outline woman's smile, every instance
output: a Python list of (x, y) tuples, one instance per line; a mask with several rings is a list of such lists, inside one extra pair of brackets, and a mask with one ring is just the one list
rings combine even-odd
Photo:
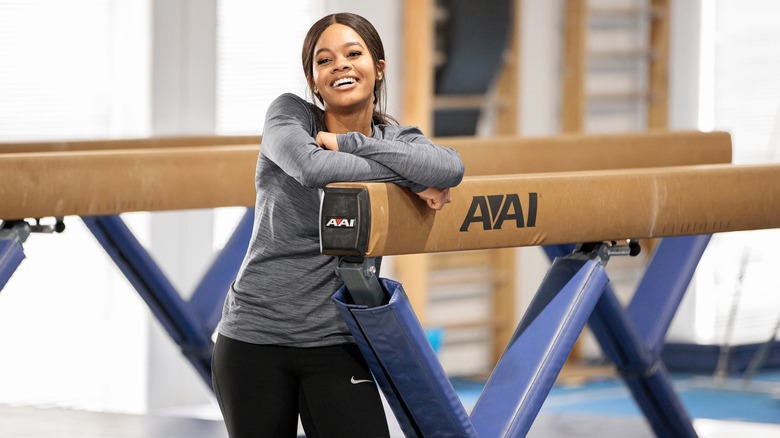
[(331, 87), (332, 87), (341, 91), (351, 90), (357, 86), (358, 80), (357, 78), (351, 75), (346, 75), (348, 76), (343, 76), (337, 79), (332, 83)]

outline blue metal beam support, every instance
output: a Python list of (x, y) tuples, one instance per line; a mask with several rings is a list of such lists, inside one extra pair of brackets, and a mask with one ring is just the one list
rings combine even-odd
[(6, 238), (2, 238), (0, 241), (0, 291), (5, 285), (10, 278), (10, 277), (20, 264), (25, 257), (21, 244), (14, 239)]
[[(605, 353), (615, 364), (657, 436), (695, 438), (697, 434), (683, 404), (675, 392), (659, 354), (665, 332), (708, 241), (709, 235), (664, 240), (660, 243), (630, 308), (626, 311), (615, 296), (603, 267), (611, 254), (625, 254), (624, 248), (598, 244), (583, 245), (565, 257), (558, 257), (571, 251), (570, 245), (544, 247), (547, 254), (555, 260), (487, 383), (470, 416), (471, 424), (481, 437), (522, 437), (527, 434), (586, 322), (590, 325)], [(405, 381), (396, 375), (423, 375), (440, 367), (435, 358), (423, 358), (418, 354), (397, 356), (398, 341), (386, 341), (382, 336), (390, 323), (384, 322), (379, 324), (348, 325), (357, 338), (361, 338), (375, 373), (395, 382), (381, 387), (400, 405), (395, 410), (402, 412), (402, 420), (418, 409), (406, 402), (420, 390), (417, 378)], [(428, 418), (442, 418), (452, 414), (451, 408), (426, 404), (424, 410)], [(362, 306), (361, 310), (375, 318), (374, 312), (391, 312), (386, 321), (397, 321), (400, 317), (381, 306), (373, 308)], [(409, 328), (399, 327), (391, 333), (400, 339), (409, 339)], [(395, 361), (392, 372), (380, 364)], [(415, 319), (410, 310), (402, 314), (407, 319)], [(351, 315), (344, 315), (349, 323)]]
[(582, 260), (558, 257), (554, 262), (493, 372), (471, 414), (471, 420), (481, 437), (524, 437), (530, 428), (595, 305), (608, 282), (608, 278), (598, 260)]
[(181, 348), (183, 353), (206, 382), (210, 382), (210, 365), (212, 344), (209, 333), (204, 333), (196, 317), (148, 253), (138, 241), (119, 216), (93, 216), (82, 218), (86, 225), (146, 303), (170, 336)]
[[(605, 354), (616, 366), (626, 384), (657, 436), (696, 437), (690, 417), (674, 389), (666, 369), (660, 358), (666, 332), (688, 286), (698, 263), (710, 239), (711, 235), (702, 235), (661, 239), (627, 310), (620, 304), (610, 286), (606, 288), (588, 321), (590, 327)], [(557, 246), (544, 248), (550, 257), (568, 249)]]
[[(640, 338), (629, 316), (609, 286), (597, 304), (588, 322), (591, 329), (606, 355), (612, 360), (645, 416), (658, 437), (683, 437), (693, 438), (697, 437), (690, 418), (682, 402), (674, 389), (667, 371), (658, 354), (652, 352)], [(662, 291), (657, 291), (659, 301), (665, 297)]]
[(211, 336), (219, 318), (219, 305), (223, 300), (245, 253), (251, 230), (251, 212), (247, 212), (231, 238), (197, 288), (191, 302), (185, 302), (145, 249), (138, 241), (119, 216), (99, 216), (81, 217), (86, 225), (143, 299), (170, 336), (180, 347), (183, 353), (206, 383), (211, 387), (211, 356), (213, 348)]
[(25, 221), (16, 221), (12, 222), (4, 222), (0, 231), (0, 292), (25, 257), (23, 250), (22, 245), (29, 235), (31, 231), (30, 227)]
[(346, 287), (339, 290), (334, 299), (407, 436), (453, 436), (522, 437), (526, 435), (585, 324), (609, 281), (601, 264), (606, 257), (606, 245), (600, 245), (596, 251), (579, 251), (567, 257), (556, 259), (486, 385), (469, 419), (438, 362), (399, 284), (388, 280), (382, 280), (385, 289), (391, 297), (389, 303), (375, 306), (352, 304), (353, 292), (364, 287), (365, 279), (342, 275)]
[(658, 356), (663, 348), (665, 335), (688, 287), (698, 264), (711, 238), (711, 235), (696, 235), (661, 239), (655, 250), (651, 261), (627, 309), (630, 320), (634, 322), (638, 337), (654, 355)]

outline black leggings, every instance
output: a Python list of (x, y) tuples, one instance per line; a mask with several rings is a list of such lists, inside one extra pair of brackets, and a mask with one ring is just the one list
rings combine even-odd
[(249, 344), (220, 335), (217, 339), (213, 355), (212, 376), (216, 396), (231, 438), (260, 437), (284, 438), (296, 436), (298, 413), (308, 438), (389, 437), (387, 422), (379, 395), (371, 374), (356, 345), (348, 344), (327, 347), (305, 348)]

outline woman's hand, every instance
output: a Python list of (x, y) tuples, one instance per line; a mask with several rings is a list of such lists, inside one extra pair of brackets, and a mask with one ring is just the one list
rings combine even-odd
[(428, 205), (431, 209), (437, 210), (441, 210), (444, 206), (446, 204), (451, 202), (450, 192), (450, 188), (443, 189), (429, 188), (417, 194), (421, 199), (425, 200)]
[(315, 140), (319, 146), (325, 149), (333, 151), (339, 151), (337, 140), (337, 134), (323, 131), (320, 131), (317, 135)]
[[(421, 199), (425, 200), (427, 204), (431, 209), (440, 210), (444, 207), (444, 205), (451, 202), (450, 192), (449, 188), (443, 189), (429, 188), (417, 194)], [(337, 140), (337, 134), (323, 131), (319, 131), (315, 139), (315, 140), (319, 146), (325, 149), (333, 151), (339, 151), (339, 148)]]

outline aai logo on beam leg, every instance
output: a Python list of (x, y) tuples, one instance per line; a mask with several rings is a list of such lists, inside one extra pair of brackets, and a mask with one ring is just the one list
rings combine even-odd
[(524, 217), (524, 212), (518, 194), (479, 196), (474, 196), (466, 216), (460, 228), (460, 232), (467, 232), (472, 223), (482, 224), (482, 230), (490, 230), (501, 229), (505, 222), (512, 224), (517, 228), (530, 227), (535, 227), (537, 211), (538, 193), (528, 193), (527, 222)]
[(331, 217), (333, 218), (328, 218), (325, 224), (325, 227), (334, 228), (355, 228), (355, 218), (339, 218)]

